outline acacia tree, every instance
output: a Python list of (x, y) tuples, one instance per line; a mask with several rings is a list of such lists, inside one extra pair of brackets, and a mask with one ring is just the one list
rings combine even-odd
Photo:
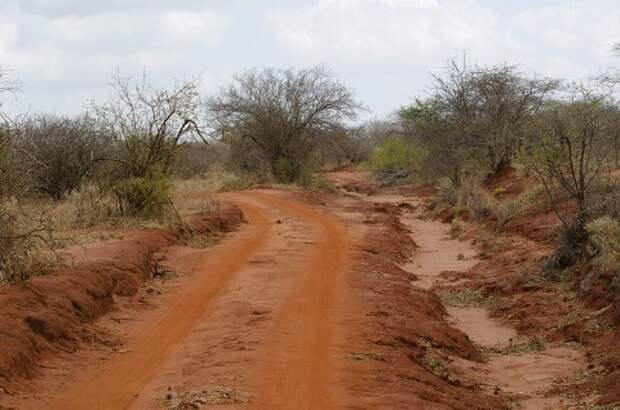
[(176, 84), (170, 88), (157, 88), (151, 85), (144, 75), (139, 83), (117, 75), (111, 84), (114, 96), (110, 103), (93, 106), (93, 111), (101, 129), (105, 134), (110, 136), (119, 149), (114, 156), (99, 159), (116, 162), (122, 175), (134, 177), (144, 177), (155, 171), (166, 174), (178, 149), (190, 138), (204, 138), (199, 125), (203, 103), (200, 96), (199, 82), (195, 80)]
[[(0, 200), (9, 195), (13, 194), (21, 183), (22, 173), (16, 168), (15, 147), (15, 141), (13, 137), (15, 126), (14, 122), (1, 109), (2, 105), (0, 102)], [(0, 67), (0, 94), (11, 93), (19, 91), (21, 87), (19, 83), (9, 77), (4, 70)]]
[[(549, 102), (532, 125), (533, 132), (524, 151), (523, 160), (538, 180), (544, 187), (550, 203), (564, 226), (561, 239), (561, 247), (551, 260), (552, 266), (565, 267), (575, 262), (585, 250), (590, 239), (585, 225), (598, 213), (605, 213), (605, 208), (619, 200), (611, 175), (613, 160), (612, 142), (616, 137), (616, 118), (617, 112), (613, 102), (608, 96), (596, 93), (583, 87), (579, 87), (565, 100)], [(574, 213), (570, 211), (570, 207), (562, 206), (566, 202), (566, 198), (575, 203), (576, 209)]]
[(357, 110), (362, 107), (354, 98), (352, 91), (342, 84), (328, 71), (322, 67), (296, 71), (291, 69), (285, 70), (277, 69), (251, 70), (236, 76), (233, 83), (211, 99), (208, 104), (211, 119), (220, 138), (236, 138), (249, 142), (268, 164), (274, 177), (283, 182), (294, 182), (302, 177), (311, 155), (317, 147), (317, 140), (323, 135), (339, 128), (343, 120), (355, 118)]
[(449, 179), (453, 186), (459, 186), (471, 162), (471, 158), (476, 158), (471, 147), (466, 140), (466, 134), (462, 132), (456, 117), (447, 109), (444, 101), (434, 96), (425, 100), (418, 100), (412, 105), (402, 108), (399, 112), (399, 117), (404, 135), (425, 149), (425, 155), (421, 156), (419, 169), (426, 175), (432, 177), (444, 177)]
[(97, 158), (96, 161), (104, 161), (108, 166), (103, 180), (107, 187), (117, 196), (121, 213), (149, 215), (159, 214), (170, 201), (166, 179), (178, 151), (187, 141), (204, 136), (199, 125), (204, 104), (201, 99), (197, 80), (176, 84), (170, 88), (156, 88), (149, 83), (145, 75), (137, 84), (117, 74), (112, 84), (114, 96), (110, 103), (93, 106), (93, 113), (98, 122), (100, 131), (111, 139), (112, 146), (107, 155)]
[(444, 70), (443, 75), (433, 74), (435, 80), (433, 99), (439, 102), (439, 107), (444, 110), (443, 117), (449, 118), (452, 125), (461, 135), (458, 142), (467, 145), (466, 150), (475, 149), (479, 159), (484, 161), (492, 172), (498, 172), (510, 165), (522, 140), (526, 125), (540, 109), (551, 92), (557, 89), (559, 83), (553, 80), (528, 76), (521, 72), (514, 66), (504, 64), (490, 67), (469, 66), (465, 61), (461, 65), (452, 59)]
[(47, 195), (56, 200), (60, 200), (66, 195), (80, 188), (83, 180), (92, 170), (94, 158), (102, 153), (106, 141), (97, 130), (94, 120), (86, 115), (74, 118), (42, 115), (26, 119), (19, 126), (19, 132), (17, 144), (19, 157), (30, 173), (34, 190), (38, 193)]
[(602, 184), (611, 171), (613, 156), (611, 147), (616, 133), (615, 119), (616, 111), (612, 101), (605, 95), (600, 95), (581, 87), (565, 101), (551, 101), (533, 124), (534, 132), (529, 142), (523, 159), (551, 196), (552, 203), (562, 202), (553, 196), (559, 191), (569, 196), (577, 204), (577, 217), (584, 217), (595, 203), (593, 195), (599, 192)]

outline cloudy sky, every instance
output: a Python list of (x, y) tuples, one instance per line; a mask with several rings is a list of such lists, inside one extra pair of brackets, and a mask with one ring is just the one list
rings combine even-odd
[(23, 91), (15, 96), (2, 96), (3, 109), (15, 112), (39, 112), (74, 113), (83, 108), (89, 99), (106, 99), (110, 77), (119, 69), (125, 75), (140, 74), (144, 69), (157, 85), (166, 85), (175, 79), (192, 78), (200, 74), (206, 94), (215, 91), (236, 73), (251, 67), (275, 66), (300, 68), (324, 63), (357, 92), (358, 96), (379, 118), (426, 91), (430, 71), (439, 69), (445, 61), (466, 51), (471, 61), (483, 64), (510, 62), (545, 75), (570, 79), (588, 78), (620, 62), (611, 52), (612, 43), (620, 40), (620, 1), (614, 0), (242, 0), (0, 0), (0, 66), (23, 84)]

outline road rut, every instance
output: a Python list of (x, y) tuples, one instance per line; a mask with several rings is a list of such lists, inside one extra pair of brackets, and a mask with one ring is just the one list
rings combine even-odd
[[(131, 332), (124, 346), (124, 354), (114, 356), (95, 369), (79, 371), (58, 398), (54, 396), (47, 407), (53, 409), (117, 409), (155, 407), (161, 388), (169, 382), (179, 382), (168, 370), (175, 367), (175, 354), (187, 348), (197, 330), (207, 324), (211, 328), (227, 328), (229, 324), (217, 314), (219, 304), (231, 298), (235, 290), (244, 288), (244, 280), (264, 280), (266, 273), (258, 270), (260, 259), (284, 237), (299, 238), (287, 244), (294, 245), (296, 257), (288, 258), (284, 251), (267, 265), (274, 268), (268, 277), (278, 294), (262, 301), (260, 292), (242, 298), (266, 306), (270, 319), (263, 332), (257, 334), (256, 348), (243, 360), (248, 362), (238, 371), (251, 400), (241, 407), (278, 409), (303, 408), (323, 409), (337, 407), (338, 395), (331, 383), (337, 367), (334, 349), (338, 342), (336, 297), (341, 304), (346, 261), (347, 236), (345, 230), (334, 218), (270, 192), (245, 192), (225, 195), (223, 199), (236, 203), (243, 211), (248, 223), (222, 243), (208, 249), (183, 255), (169, 263), (190, 275), (178, 291)], [(243, 338), (244, 328), (239, 328), (235, 337)], [(295, 224), (304, 231), (300, 237), (294, 229)], [(203, 371), (208, 373), (209, 363), (205, 362)]]

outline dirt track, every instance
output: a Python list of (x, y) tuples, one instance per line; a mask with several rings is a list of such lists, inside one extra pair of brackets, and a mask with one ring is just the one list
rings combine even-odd
[[(147, 284), (137, 296), (117, 299), (112, 312), (96, 321), (95, 332), (104, 342), (84, 342), (78, 351), (38, 364), (39, 372), (18, 394), (11, 394), (0, 404), (19, 409), (186, 409), (190, 408), (241, 409), (317, 409), (366, 408), (493, 409), (509, 408), (506, 398), (520, 402), (524, 409), (570, 408), (553, 388), (562, 375), (574, 373), (584, 366), (580, 352), (571, 348), (551, 349), (532, 353), (483, 353), (481, 348), (501, 350), (528, 340), (481, 308), (448, 306), (436, 296), (441, 292), (460, 290), (479, 272), (480, 260), (470, 243), (449, 238), (447, 224), (418, 218), (418, 197), (391, 193), (368, 196), (348, 193), (332, 197), (272, 190), (224, 194), (223, 199), (239, 206), (248, 222), (217, 245), (203, 249), (175, 246), (167, 248), (159, 261), (165, 268), (182, 275), (160, 284)], [(337, 183), (364, 189), (357, 175), (334, 174)]]
[[(165, 305), (151, 312), (132, 330), (122, 350), (127, 353), (114, 356), (101, 366), (77, 372), (59, 397), (51, 397), (47, 409), (100, 409), (145, 408), (164, 396), (150, 389), (154, 381), (163, 386), (170, 382), (161, 370), (182, 365), (174, 353), (187, 347), (195, 336), (196, 330), (207, 323), (213, 329), (229, 329), (231, 317), (216, 314), (235, 291), (241, 288), (251, 292), (233, 303), (245, 303), (252, 312), (243, 312), (259, 316), (268, 312), (271, 319), (268, 333), (240, 325), (236, 337), (246, 337), (254, 331), (261, 340), (261, 347), (251, 355), (252, 365), (242, 370), (252, 397), (252, 408), (301, 408), (298, 403), (306, 403), (303, 408), (331, 408), (339, 396), (328, 390), (337, 360), (330, 360), (338, 337), (334, 324), (338, 317), (333, 310), (335, 294), (339, 294), (345, 270), (347, 238), (343, 228), (334, 219), (303, 206), (277, 197), (272, 193), (249, 192), (225, 196), (241, 207), (249, 223), (221, 244), (207, 250), (170, 255), (166, 263), (179, 271), (193, 273)], [(273, 263), (274, 270), (268, 274), (261, 268), (262, 262)], [(220, 331), (210, 335), (211, 341), (224, 336)], [(231, 371), (236, 364), (231, 360), (226, 369)], [(202, 369), (202, 374), (213, 377)], [(279, 295), (271, 295), (275, 289)], [(296, 254), (287, 258), (289, 252)]]

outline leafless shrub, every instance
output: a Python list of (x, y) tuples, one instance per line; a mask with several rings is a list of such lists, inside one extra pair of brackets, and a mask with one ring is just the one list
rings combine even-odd
[(464, 62), (460, 64), (453, 60), (448, 65), (443, 76), (435, 75), (436, 97), (442, 100), (467, 138), (467, 143), (478, 149), (492, 171), (496, 172), (511, 164), (519, 144), (523, 137), (525, 125), (543, 105), (548, 94), (558, 87), (558, 82), (542, 78), (530, 77), (519, 71), (517, 67), (504, 64), (490, 67), (470, 67)]
[[(0, 110), (0, 202), (20, 191), (24, 185), (24, 181), (26, 176), (24, 172), (19, 166), (16, 154), (15, 133), (15, 122)], [(10, 78), (5, 71), (0, 68), (0, 95), (19, 91), (20, 87), (19, 83)]]
[[(591, 218), (600, 198), (610, 192), (613, 185), (608, 177), (611, 173), (613, 156), (610, 147), (610, 141), (615, 136), (614, 117), (614, 110), (610, 109), (612, 103), (607, 96), (581, 86), (574, 90), (567, 100), (550, 102), (533, 125), (534, 132), (527, 146), (523, 160), (531, 170), (533, 174), (544, 187), (550, 203), (563, 224), (560, 251), (553, 257), (549, 267), (561, 268), (574, 263), (583, 256), (589, 242), (589, 235), (585, 226)], [(570, 212), (570, 207), (560, 207), (561, 201), (557, 194), (568, 196), (575, 205), (575, 212)]]
[(339, 129), (327, 136), (319, 147), (321, 157), (324, 161), (332, 164), (338, 167), (354, 164), (358, 164), (370, 159), (372, 151), (391, 137), (401, 137), (404, 135), (400, 129), (400, 125), (394, 121), (382, 120), (370, 120), (359, 126)]
[(316, 148), (320, 137), (339, 128), (343, 119), (353, 118), (360, 105), (355, 101), (351, 91), (335, 79), (333, 75), (321, 66), (310, 69), (297, 71), (272, 69), (251, 70), (237, 76), (233, 84), (223, 90), (209, 101), (208, 107), (218, 135), (225, 140), (231, 138), (237, 141), (242, 141), (241, 146), (252, 147), (269, 166), (271, 174), (281, 182), (293, 182), (299, 180), (307, 170), (309, 158)]
[(92, 171), (95, 157), (102, 155), (106, 142), (97, 130), (94, 121), (87, 116), (72, 119), (68, 118), (49, 116), (38, 116), (24, 121), (19, 125), (18, 146), (18, 154), (24, 167), (28, 169), (34, 191), (58, 200), (79, 189), (85, 177)]
[(100, 176), (104, 187), (116, 195), (120, 211), (134, 215), (141, 214), (152, 216), (163, 211), (170, 202), (169, 185), (166, 181), (175, 157), (181, 147), (191, 139), (203, 139), (204, 135), (199, 125), (200, 112), (203, 106), (199, 91), (198, 80), (177, 84), (169, 89), (153, 87), (144, 76), (138, 84), (117, 74), (112, 85), (116, 96), (107, 104), (94, 106), (93, 111), (103, 132), (112, 137), (114, 148), (108, 157), (97, 158), (97, 161), (105, 161), (107, 165)]
[[(15, 131), (15, 123), (5, 113), (0, 113), (0, 283), (12, 282), (25, 279), (41, 271), (46, 265), (46, 260), (40, 251), (42, 245), (46, 243), (46, 235), (49, 231), (45, 218), (34, 218), (22, 211), (16, 196), (21, 193), (27, 175), (21, 168), (16, 154)], [(0, 93), (13, 92), (19, 90), (19, 85), (7, 76), (5, 72), (0, 69)]]
[(101, 191), (96, 185), (90, 184), (84, 186), (78, 191), (72, 193), (66, 199), (69, 206), (70, 218), (69, 224), (73, 227), (91, 227), (99, 225), (104, 225), (118, 219), (119, 215), (117, 204), (114, 197), (108, 192)]
[(0, 206), (0, 283), (8, 283), (25, 280), (32, 276), (43, 272), (51, 264), (51, 258), (45, 256), (41, 249), (47, 246), (50, 237), (51, 229), (49, 225), (49, 220), (43, 216), (36, 218), (22, 212), (17, 203), (5, 203)]
[(490, 67), (471, 66), (452, 59), (442, 73), (434, 74), (433, 94), (427, 100), (418, 100), (411, 106), (401, 109), (400, 118), (404, 129), (410, 136), (426, 146), (429, 152), (424, 168), (438, 176), (449, 177), (456, 186), (470, 176), (470, 171), (487, 169), (491, 172), (498, 172), (511, 164), (526, 133), (528, 123), (544, 104), (546, 97), (558, 87), (558, 82), (525, 74), (516, 67), (504, 64)]
[(170, 170), (170, 175), (187, 179), (206, 176), (212, 170), (216, 168), (221, 168), (225, 166), (230, 155), (230, 146), (217, 141), (212, 143), (206, 144), (200, 141), (191, 141), (184, 144), (178, 151), (173, 160)]
[(251, 181), (266, 181), (271, 171), (271, 167), (258, 147), (253, 141), (247, 138), (243, 138), (234, 136), (229, 136), (224, 139), (229, 148), (229, 154), (227, 164), (228, 169), (239, 175), (240, 179)]

